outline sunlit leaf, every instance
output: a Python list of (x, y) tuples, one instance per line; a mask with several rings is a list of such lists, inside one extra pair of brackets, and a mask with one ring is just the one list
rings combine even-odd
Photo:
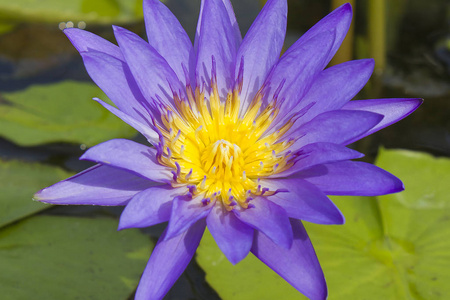
[(40, 189), (50, 185), (69, 176), (69, 173), (55, 167), (34, 163), (28, 163), (17, 161), (0, 161), (0, 227), (42, 210), (50, 206), (33, 200), (32, 199), (33, 194)]
[(380, 153), (377, 164), (403, 179), (405, 186), (405, 191), (401, 193), (379, 197), (380, 208), (385, 235), (390, 237), (395, 266), (401, 276), (405, 295), (418, 299), (450, 299), (450, 286), (447, 284), (450, 280), (450, 160), (446, 158), (435, 158), (427, 154), (408, 151), (389, 151), (385, 150)]
[(31, 86), (25, 90), (11, 93), (4, 93), (0, 102), (0, 135), (20, 145), (34, 145), (52, 142), (71, 142), (90, 146), (109, 139), (123, 137), (129, 137), (136, 133), (133, 129), (91, 99), (97, 97), (107, 99), (98, 87), (91, 83), (65, 81), (57, 84)]
[(148, 238), (137, 230), (128, 230), (117, 232), (117, 221), (110, 219), (99, 219), (47, 216), (36, 216), (7, 227), (0, 231), (0, 263), (2, 272), (0, 272), (0, 290), (2, 299), (24, 300), (29, 299), (43, 300), (54, 299), (74, 300), (79, 299), (127, 299), (136, 287), (150, 253), (152, 246)]
[(136, 3), (142, 4), (142, 0), (73, 0), (69, 1), (51, 0), (18, 0), (14, 1), (4, 0), (0, 0), (0, 19), (13, 22), (21, 21), (32, 22), (51, 22), (72, 21), (76, 22), (80, 21), (96, 23), (123, 23), (134, 22), (142, 18), (142, 10), (137, 8)]
[(206, 273), (206, 280), (216, 291), (222, 299), (244, 300), (255, 299), (261, 300), (284, 299), (308, 299), (298, 294), (300, 293), (282, 279), (268, 267), (262, 263), (251, 253), (242, 261), (235, 265), (231, 264), (216, 245), (214, 240), (209, 231), (206, 231), (202, 239), (200, 246), (197, 251), (197, 261)]
[(3, 34), (8, 32), (15, 28), (15, 25), (10, 23), (6, 23), (0, 22), (0, 34)]
[[(404, 182), (407, 191), (401, 193), (379, 197), (336, 197), (332, 198), (346, 216), (347, 224), (340, 226), (328, 226), (305, 223), (325, 273), (329, 289), (329, 299), (448, 299), (450, 295), (450, 253), (450, 197), (450, 159), (436, 159), (426, 154), (407, 151), (381, 150), (377, 164), (401, 178)], [(202, 268), (206, 271), (208, 281), (223, 299), (304, 299), (278, 276), (254, 257), (248, 257), (236, 266), (232, 266), (214, 244), (213, 238), (209, 234), (203, 241), (199, 249), (197, 259)]]

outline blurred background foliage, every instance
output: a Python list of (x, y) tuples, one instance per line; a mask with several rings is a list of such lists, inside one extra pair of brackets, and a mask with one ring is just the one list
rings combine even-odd
[[(40, 299), (131, 299), (147, 259), (164, 225), (142, 230), (115, 231), (121, 208), (90, 207), (86, 206), (54, 207), (31, 201), (34, 192), (86, 168), (92, 164), (77, 160), (86, 148), (112, 138), (127, 138), (145, 142), (136, 132), (100, 107), (91, 97), (107, 98), (88, 78), (80, 57), (59, 28), (81, 27), (114, 41), (111, 24), (121, 25), (144, 36), (141, 0), (14, 0), (0, 0), (0, 267), (0, 293), (5, 300)], [(342, 226), (306, 225), (323, 267), (330, 289), (330, 299), (450, 299), (450, 249), (450, 3), (446, 0), (351, 0), (354, 10), (353, 25), (343, 47), (333, 60), (333, 64), (353, 59), (372, 57), (376, 58), (376, 69), (370, 82), (357, 99), (408, 97), (426, 98), (424, 104), (410, 117), (352, 145), (366, 154), (364, 160), (373, 162), (400, 177), (405, 182), (406, 192), (380, 197), (333, 197), (346, 216), (348, 222)], [(232, 268), (207, 232), (196, 257), (165, 299), (301, 299), (300, 294), (252, 256)], [(347, 1), (339, 0), (289, 0), (288, 30), (285, 47), (289, 46), (333, 8)], [(200, 0), (165, 0), (192, 38), (195, 32)], [(232, 0), (241, 30), (245, 34), (263, 4), (263, 0)], [(408, 150), (383, 150), (387, 149), (400, 148)]]

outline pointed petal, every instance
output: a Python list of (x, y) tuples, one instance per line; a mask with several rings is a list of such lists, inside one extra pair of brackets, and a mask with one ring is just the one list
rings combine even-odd
[(181, 195), (173, 199), (173, 202), (171, 214), (168, 226), (167, 228), (166, 239), (170, 239), (182, 233), (187, 230), (190, 226), (199, 220), (205, 218), (209, 214), (211, 210), (214, 206), (214, 203), (210, 203), (206, 205), (202, 204), (203, 195), (198, 196), (194, 198), (190, 195)]
[(241, 59), (243, 62), (243, 88), (241, 92), (241, 107), (240, 111), (246, 111), (251, 101), (261, 86), (272, 67), (276, 63), (279, 58), (286, 32), (287, 12), (287, 0), (269, 0), (265, 5), (252, 25), (245, 36), (239, 49), (237, 55), (235, 71), (235, 76), (238, 76), (241, 65)]
[(225, 7), (229, 19), (234, 32), (234, 37), (237, 45), (239, 46), (242, 41), (242, 37), (235, 15), (234, 10), (230, 1), (228, 0), (221, 0)]
[(95, 146), (89, 149), (82, 155), (80, 159), (89, 160), (118, 168), (127, 170), (136, 174), (157, 182), (166, 183), (171, 182), (171, 174), (168, 168), (159, 164), (156, 158), (156, 150), (154, 149), (132, 141), (123, 139), (113, 139)]
[(263, 86), (264, 101), (269, 102), (276, 100), (280, 108), (280, 112), (273, 123), (274, 124), (293, 109), (297, 103), (296, 99), (301, 99), (309, 89), (315, 78), (323, 69), (323, 61), (327, 56), (333, 43), (335, 31), (327, 31), (312, 38), (306, 43), (292, 46), (280, 59), (268, 76)]
[(234, 84), (234, 70), (236, 54), (239, 45), (236, 39), (235, 31), (226, 6), (222, 0), (210, 0), (204, 2), (202, 12), (200, 30), (198, 41), (198, 48), (196, 68), (197, 83), (200, 87), (203, 81), (209, 86), (211, 82), (212, 64), (212, 58), (214, 56), (219, 96), (224, 97)]
[(262, 187), (267, 187), (273, 190), (281, 189), (289, 192), (279, 192), (274, 195), (269, 197), (268, 199), (283, 208), (287, 213), (290, 218), (300, 219), (309, 222), (321, 224), (343, 224), (345, 220), (343, 215), (335, 205), (322, 191), (312, 184), (299, 178), (288, 178), (284, 179), (261, 179), (260, 183)]
[(193, 69), (195, 59), (193, 46), (187, 34), (177, 19), (167, 7), (159, 0), (145, 0), (143, 4), (145, 24), (149, 44), (164, 58), (183, 84), (187, 84), (182, 64), (188, 71)]
[(102, 53), (107, 54), (119, 60), (123, 60), (122, 54), (118, 46), (90, 32), (76, 28), (67, 28), (63, 30), (63, 31), (69, 39), (73, 45), (80, 53), (93, 51), (97, 51)]
[(354, 141), (358, 140), (362, 138), (388, 126), (404, 118), (410, 114), (415, 110), (423, 103), (423, 99), (412, 98), (410, 99), (385, 99), (363, 100), (357, 100), (348, 102), (342, 109), (368, 111), (380, 114), (384, 116), (383, 120), (371, 129), (363, 134), (357, 137), (355, 137)]
[(44, 189), (35, 194), (34, 199), (46, 203), (64, 205), (97, 205), (112, 206), (125, 205), (133, 196), (139, 192), (157, 184), (157, 183), (142, 178), (125, 171), (112, 167), (101, 165), (97, 165), (88, 169), (69, 178)]
[(179, 188), (172, 188), (171, 185), (166, 184), (166, 185), (157, 186), (149, 188), (135, 195), (126, 206), (121, 215), (119, 225), (119, 230), (127, 228), (140, 228), (152, 226), (169, 220), (172, 208), (172, 200), (181, 193), (185, 191), (185, 189)]
[(300, 292), (312, 300), (325, 300), (327, 296), (327, 289), (324, 275), (310, 240), (301, 222), (296, 220), (290, 220), (294, 234), (294, 241), (292, 247), (289, 249), (282, 248), (272, 242), (272, 240), (263, 234), (258, 232), (256, 233), (252, 249), (252, 253)]
[(318, 74), (306, 95), (300, 99), (296, 99), (296, 104), (281, 122), (283, 123), (302, 110), (311, 105), (307, 112), (298, 119), (291, 130), (295, 130), (303, 124), (311, 120), (319, 114), (328, 111), (340, 109), (358, 93), (365, 85), (369, 79), (373, 71), (374, 63), (373, 59), (362, 59), (343, 63), (326, 69)]
[(87, 71), (92, 79), (103, 91), (120, 110), (138, 120), (145, 123), (144, 115), (148, 115), (142, 103), (146, 102), (139, 90), (126, 64), (122, 61), (106, 54), (94, 51), (89, 51), (91, 52), (82, 53), (83, 60)]
[(296, 161), (294, 165), (285, 171), (269, 176), (272, 178), (286, 177), (296, 173), (302, 170), (319, 164), (328, 163), (347, 160), (360, 158), (364, 156), (364, 154), (341, 145), (330, 143), (322, 142), (317, 143), (309, 144), (300, 149), (295, 155), (297, 155)]
[(237, 263), (247, 256), (250, 250), (253, 240), (254, 229), (240, 221), (233, 213), (226, 210), (221, 203), (217, 202), (214, 208), (209, 214), (206, 219), (208, 228), (215, 240), (218, 246), (231, 263), (235, 264)]
[(173, 70), (170, 67), (167, 62), (156, 50), (134, 33), (120, 27), (114, 26), (114, 33), (127, 64), (143, 96), (148, 100), (159, 98), (163, 100), (165, 104), (170, 105), (173, 103), (173, 92), (184, 93), (184, 87)]
[(296, 177), (302, 178), (307, 181), (315, 185), (321, 190), (328, 195), (348, 195), (375, 196), (399, 192), (404, 189), (402, 182), (396, 177), (382, 169), (368, 163), (360, 162), (347, 161), (345, 162), (339, 162), (321, 165), (316, 166), (296, 174)]
[[(242, 39), (241, 33), (237, 22), (231, 2), (228, 0), (221, 0), (226, 10), (228, 17), (233, 28), (234, 34), (234, 38), (238, 46), (241, 43)], [(201, 0), (201, 3), (199, 17), (196, 32), (194, 45), (195, 53), (198, 53), (198, 42), (202, 24), (203, 14), (203, 10), (205, 2), (205, 0)]]
[(307, 43), (311, 39), (318, 35), (331, 30), (335, 30), (336, 36), (330, 51), (327, 57), (323, 63), (323, 68), (326, 66), (337, 51), (345, 37), (347, 33), (351, 23), (352, 15), (352, 10), (351, 5), (348, 3), (343, 5), (336, 9), (317, 23), (302, 36), (293, 46), (300, 44)]
[(139, 121), (112, 106), (97, 98), (94, 98), (94, 100), (101, 104), (104, 107), (123, 121), (144, 135), (151, 144), (155, 144), (159, 142), (159, 137), (157, 133), (152, 129), (151, 128), (149, 124), (145, 125)]
[(325, 142), (346, 145), (356, 137), (357, 137), (371, 129), (383, 119), (383, 115), (362, 111), (336, 110), (338, 111), (331, 111), (320, 114), (315, 118), (302, 126), (295, 131), (290, 131), (287, 138), (299, 138), (290, 148), (294, 151), (312, 143)]
[(268, 236), (273, 242), (282, 247), (287, 248), (291, 247), (292, 243), (292, 231), (286, 211), (279, 206), (275, 204), (263, 197), (256, 197), (251, 203), (254, 207), (243, 210), (239, 212), (233, 211), (238, 219), (243, 222)]
[(195, 253), (205, 229), (206, 225), (204, 220), (200, 220), (183, 233), (169, 240), (165, 240), (165, 233), (162, 235), (152, 253), (148, 263), (141, 278), (139, 285), (137, 289), (135, 299), (162, 299), (183, 272), (189, 263)]

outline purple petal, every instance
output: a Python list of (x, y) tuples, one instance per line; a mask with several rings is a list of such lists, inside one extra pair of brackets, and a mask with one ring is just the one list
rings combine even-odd
[(122, 54), (118, 46), (90, 32), (76, 28), (68, 28), (63, 31), (69, 39), (73, 45), (80, 53), (93, 51), (92, 50), (107, 54), (119, 60), (123, 60)]
[[(223, 4), (225, 7), (228, 17), (233, 28), (234, 33), (234, 37), (237, 45), (239, 45), (242, 41), (242, 37), (234, 12), (231, 2), (228, 0), (221, 0)], [(196, 31), (195, 40), (194, 44), (195, 52), (198, 53), (198, 42), (200, 34), (201, 27), (203, 16), (203, 10), (205, 2), (205, 0), (201, 0), (201, 3), (199, 17)]]
[(309, 89), (315, 78), (323, 68), (323, 61), (327, 56), (334, 40), (334, 31), (328, 31), (314, 37), (306, 43), (292, 46), (281, 58), (269, 74), (264, 84), (263, 91), (265, 101), (271, 102), (275, 99), (280, 106), (281, 110), (273, 124), (277, 124), (277, 120), (290, 112), (297, 104), (296, 99), (301, 99)]
[(256, 197), (251, 203), (254, 207), (243, 210), (239, 212), (234, 211), (237, 218), (248, 225), (262, 232), (270, 238), (273, 242), (282, 247), (287, 248), (291, 247), (292, 243), (292, 231), (286, 211), (279, 206), (266, 199), (263, 197)]
[(285, 171), (269, 176), (272, 178), (286, 177), (313, 166), (315, 165), (340, 161), (360, 158), (364, 156), (364, 154), (341, 145), (330, 143), (321, 142), (317, 143), (309, 144), (300, 149), (298, 153), (295, 154), (298, 155), (295, 163), (292, 167)]
[(165, 104), (169, 105), (173, 103), (173, 93), (175, 92), (184, 94), (185, 89), (174, 72), (170, 67), (167, 62), (156, 50), (134, 33), (120, 27), (114, 26), (114, 33), (127, 63), (138, 85), (143, 96), (149, 101), (152, 99), (162, 99)]
[(199, 220), (205, 218), (209, 214), (211, 210), (214, 206), (214, 203), (210, 203), (206, 205), (203, 204), (203, 195), (198, 196), (194, 198), (190, 195), (181, 195), (173, 199), (173, 202), (171, 214), (168, 226), (167, 228), (166, 239), (170, 239), (182, 233), (187, 230), (190, 226)]
[(232, 26), (234, 33), (234, 37), (237, 45), (239, 46), (242, 41), (242, 37), (235, 15), (234, 10), (230, 1), (228, 0), (221, 0), (224, 5), (228, 15), (228, 17)]
[(92, 51), (90, 52), (82, 53), (83, 60), (87, 71), (92, 79), (105, 93), (118, 108), (125, 113), (142, 122), (145, 122), (146, 111), (143, 105), (146, 101), (140, 92), (127, 66), (123, 61), (103, 53)]
[(380, 114), (384, 116), (383, 120), (371, 129), (363, 134), (359, 136), (354, 138), (352, 142), (360, 139), (375, 132), (388, 126), (404, 118), (410, 114), (415, 110), (423, 103), (423, 99), (411, 98), (413, 99), (385, 99), (363, 100), (357, 100), (348, 102), (343, 108), (349, 110), (357, 110), (368, 111)]
[(285, 179), (263, 179), (259, 182), (262, 186), (274, 190), (281, 189), (289, 191), (287, 192), (279, 192), (274, 195), (269, 197), (268, 199), (283, 208), (287, 213), (290, 218), (301, 219), (309, 222), (321, 224), (343, 224), (345, 220), (343, 215), (335, 205), (322, 191), (312, 184), (299, 178), (287, 178)]
[(326, 194), (331, 195), (348, 195), (375, 196), (399, 192), (404, 189), (402, 182), (396, 177), (382, 169), (368, 163), (360, 162), (347, 161), (345, 162), (339, 162), (321, 165), (316, 166), (296, 174), (296, 176), (305, 180), (315, 185)]
[(362, 89), (369, 79), (373, 71), (374, 63), (373, 59), (365, 59), (346, 62), (326, 69), (318, 74), (306, 95), (297, 101), (291, 112), (284, 117), (279, 123), (283, 124), (295, 114), (306, 108), (307, 106), (311, 106), (307, 111), (295, 124), (291, 130), (294, 130), (312, 119), (319, 114), (328, 111), (340, 109), (343, 105), (349, 101)]
[(345, 37), (347, 33), (351, 23), (352, 15), (352, 10), (351, 5), (348, 3), (343, 5), (336, 9), (317, 23), (302, 36), (294, 45), (307, 43), (311, 39), (327, 31), (334, 30), (336, 34), (333, 44), (329, 52), (327, 58), (323, 62), (322, 69), (326, 66), (337, 51)]
[(206, 225), (204, 220), (200, 220), (183, 233), (169, 240), (165, 239), (165, 232), (160, 238), (152, 253), (148, 263), (141, 278), (139, 285), (137, 289), (135, 299), (162, 299), (183, 272), (195, 253), (205, 229)]
[(269, 0), (263, 8), (245, 36), (239, 49), (237, 55), (235, 72), (235, 76), (238, 76), (241, 65), (241, 59), (243, 62), (243, 88), (241, 92), (241, 111), (246, 111), (251, 101), (261, 86), (270, 70), (279, 58), (283, 44), (286, 31), (287, 9), (287, 4), (286, 0)]
[(154, 149), (132, 141), (123, 139), (115, 139), (104, 142), (89, 149), (82, 155), (80, 159), (89, 160), (111, 166), (130, 171), (136, 174), (157, 182), (167, 183), (171, 181), (172, 176), (169, 170), (169, 168), (159, 164), (156, 158), (156, 150)]
[(254, 229), (240, 221), (233, 213), (226, 210), (220, 202), (216, 202), (214, 209), (209, 214), (206, 219), (208, 228), (215, 240), (218, 246), (231, 263), (235, 264), (237, 263), (247, 256), (250, 250), (253, 240)]
[(140, 228), (147, 227), (164, 222), (169, 220), (172, 208), (172, 200), (181, 193), (185, 191), (185, 188), (173, 188), (168, 184), (166, 185), (156, 186), (145, 190), (135, 195), (127, 205), (121, 215), (119, 225), (119, 230), (127, 228)]
[(184, 65), (187, 70), (191, 70), (193, 68), (195, 61), (194, 50), (191, 41), (183, 28), (177, 19), (165, 5), (159, 0), (145, 0), (143, 5), (145, 22), (148, 40), (150, 45), (164, 58), (180, 80), (185, 84), (185, 74), (182, 65)]
[(139, 121), (112, 106), (97, 98), (94, 98), (94, 100), (101, 104), (104, 107), (123, 121), (137, 130), (146, 137), (149, 142), (155, 145), (155, 144), (159, 142), (159, 137), (157, 133), (148, 125), (145, 125)]
[(150, 187), (157, 185), (157, 183), (141, 178), (130, 173), (116, 168), (101, 165), (97, 165), (88, 169), (69, 178), (44, 189), (35, 194), (34, 199), (45, 203), (65, 205), (97, 205), (112, 206), (125, 205), (137, 193)]
[(294, 239), (292, 247), (288, 249), (283, 248), (272, 242), (270, 238), (259, 232), (256, 233), (252, 249), (252, 253), (289, 283), (300, 292), (312, 300), (324, 300), (327, 296), (327, 289), (324, 275), (310, 240), (301, 222), (296, 220), (290, 220), (294, 234)]
[(196, 69), (197, 85), (201, 85), (204, 80), (208, 87), (211, 81), (212, 63), (212, 57), (214, 57), (215, 63), (215, 67), (217, 78), (217, 84), (220, 96), (224, 97), (234, 84), (234, 71), (236, 52), (239, 45), (236, 39), (235, 31), (226, 6), (222, 0), (210, 0), (204, 2), (200, 18), (201, 22), (198, 41), (198, 48)]
[(325, 142), (346, 145), (355, 138), (366, 132), (377, 124), (383, 119), (383, 115), (362, 111), (336, 110), (338, 111), (331, 111), (320, 114), (312, 120), (303, 125), (295, 131), (290, 131), (286, 138), (299, 138), (289, 149), (297, 150), (311, 143)]

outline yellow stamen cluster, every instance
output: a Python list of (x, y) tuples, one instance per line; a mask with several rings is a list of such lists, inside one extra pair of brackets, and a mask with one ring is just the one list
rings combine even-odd
[(191, 188), (191, 192), (197, 195), (202, 194), (204, 198), (212, 201), (216, 199), (220, 200), (230, 209), (237, 204), (246, 209), (252, 195), (260, 195), (274, 192), (262, 189), (258, 184), (258, 179), (283, 171), (291, 166), (287, 149), (292, 143), (278, 141), (292, 125), (290, 121), (278, 130), (270, 134), (264, 134), (279, 111), (274, 102), (261, 110), (263, 93), (258, 93), (243, 116), (239, 117), (240, 100), (238, 88), (228, 94), (225, 101), (221, 100), (218, 93), (217, 85), (213, 82), (209, 100), (205, 98), (205, 93), (198, 88), (192, 90), (188, 85), (187, 92), (187, 99), (181, 99), (177, 96), (174, 97), (175, 108), (166, 107), (166, 112), (162, 117), (162, 125), (157, 127), (162, 134), (161, 144), (162, 152), (158, 158), (160, 163), (174, 169), (174, 175), (173, 186), (185, 185)]

